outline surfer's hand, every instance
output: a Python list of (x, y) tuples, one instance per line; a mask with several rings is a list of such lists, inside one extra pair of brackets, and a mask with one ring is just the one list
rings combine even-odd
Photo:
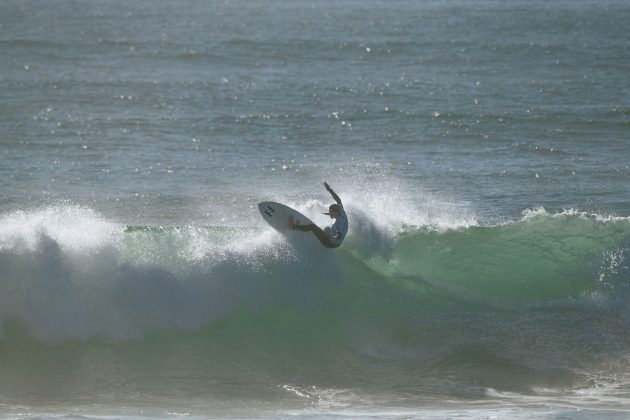
[(327, 191), (331, 192), (332, 190), (332, 189), (327, 182), (324, 182), (324, 185)]

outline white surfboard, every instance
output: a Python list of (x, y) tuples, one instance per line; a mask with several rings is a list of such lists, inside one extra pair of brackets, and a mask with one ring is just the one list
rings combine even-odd
[(265, 221), (275, 229), (281, 232), (287, 232), (291, 231), (288, 227), (288, 220), (291, 215), (295, 224), (305, 225), (312, 224), (312, 221), (298, 211), (280, 203), (272, 202), (262, 202), (258, 204), (258, 208)]

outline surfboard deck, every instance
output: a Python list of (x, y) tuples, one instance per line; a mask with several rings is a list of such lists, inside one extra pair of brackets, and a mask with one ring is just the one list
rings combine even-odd
[(288, 220), (291, 215), (295, 224), (306, 225), (313, 223), (310, 219), (298, 211), (292, 208), (282, 204), (274, 202), (262, 202), (258, 204), (258, 208), (264, 220), (275, 229), (284, 233), (293, 231), (288, 228)]

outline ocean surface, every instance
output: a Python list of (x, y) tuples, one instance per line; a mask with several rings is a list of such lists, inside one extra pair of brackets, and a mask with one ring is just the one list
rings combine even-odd
[[(182, 0), (88, 0), (66, 1), (0, 0), (0, 418), (333, 418), (628, 418), (630, 401), (630, 2), (619, 0), (393, 0)], [(324, 249), (311, 234), (281, 235), (266, 224), (255, 206), (261, 201), (278, 201), (297, 208), (323, 227), (331, 223), (323, 213), (333, 201), (322, 185), (326, 180), (341, 197), (349, 216), (349, 234), (340, 249)]]

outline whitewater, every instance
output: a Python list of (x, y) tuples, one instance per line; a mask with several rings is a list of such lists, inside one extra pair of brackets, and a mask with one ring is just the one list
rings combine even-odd
[[(66, 1), (3, 0), (0, 9), (0, 418), (23, 419), (305, 418), (326, 419), (371, 418), (626, 418), (630, 405), (630, 78), (629, 4), (620, 0), (481, 0), (417, 1), (347, 0), (296, 1), (116, 0)], [(300, 210), (322, 228), (332, 223), (323, 213), (333, 201), (322, 184), (327, 181), (342, 199), (349, 218), (349, 232), (341, 248), (325, 250), (311, 234), (284, 236), (267, 225), (256, 208), (260, 201), (276, 201)]]

